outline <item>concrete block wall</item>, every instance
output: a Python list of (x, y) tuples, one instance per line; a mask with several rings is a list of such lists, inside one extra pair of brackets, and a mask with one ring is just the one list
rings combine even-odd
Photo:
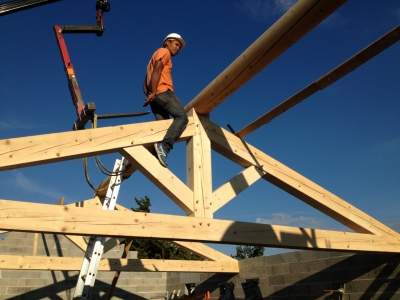
[[(72, 300), (79, 272), (75, 271), (46, 271), (24, 270), (1, 270), (0, 264), (0, 299), (17, 300), (55, 299)], [(203, 291), (197, 286), (204, 287), (218, 286), (219, 282), (215, 276), (207, 285), (201, 283), (214, 274), (207, 275), (203, 274), (166, 272), (121, 272), (114, 294), (113, 299), (147, 299), (164, 298), (166, 294), (170, 295), (172, 291), (180, 291), (180, 297), (185, 296), (187, 283), (195, 283), (197, 289)], [(46, 234), (39, 234), (37, 252), (37, 256), (56, 256), (79, 257), (83, 258), (84, 252), (62, 235)], [(4, 239), (0, 239), (0, 254), (17, 255), (15, 256), (27, 255), (31, 256), (33, 253), (34, 233), (9, 232)], [(99, 272), (92, 292), (91, 299), (104, 299), (107, 294), (115, 272)], [(123, 251), (124, 245), (118, 245), (106, 253), (103, 257), (110, 258), (120, 258)], [(128, 258), (137, 258), (136, 252), (130, 252)]]
[[(400, 254), (382, 254), (360, 253), (356, 254), (336, 252), (306, 251), (297, 251), (273, 256), (247, 259), (239, 261), (240, 279), (258, 279), (260, 289), (264, 299), (278, 300), (303, 299), (332, 299), (354, 300), (361, 299), (400, 299)], [(338, 293), (328, 293), (323, 290), (337, 290), (345, 285), (345, 292), (343, 296)]]
[[(161, 299), (168, 293), (179, 291), (179, 297), (183, 298), (188, 295), (186, 284), (194, 283), (194, 294), (200, 294), (210, 291), (212, 299), (218, 299), (220, 295), (219, 284), (226, 282), (233, 282), (235, 286), (234, 292), (236, 299), (245, 299), (242, 283), (249, 279), (257, 279), (263, 298), (272, 300), (309, 299), (320, 299), (331, 300), (340, 299), (339, 294), (329, 294), (323, 290), (337, 289), (346, 284), (343, 300), (385, 299), (400, 300), (400, 254), (374, 254), (362, 253), (356, 254), (335, 252), (297, 251), (271, 256), (248, 259), (239, 261), (240, 274), (188, 273), (168, 272), (122, 272), (115, 290), (113, 299)], [(53, 299), (72, 300), (78, 276), (78, 271), (54, 271), (2, 270), (0, 265), (0, 300), (6, 299), (19, 300)], [(40, 234), (38, 242), (38, 255), (83, 257), (83, 251), (62, 235)], [(9, 232), (5, 239), (0, 239), (0, 254), (23, 255), (32, 255), (34, 233)], [(91, 299), (104, 299), (114, 276), (114, 272), (99, 272)], [(104, 256), (119, 258), (123, 250), (123, 245), (118, 245)], [(130, 253), (129, 258), (135, 258), (134, 253)]]

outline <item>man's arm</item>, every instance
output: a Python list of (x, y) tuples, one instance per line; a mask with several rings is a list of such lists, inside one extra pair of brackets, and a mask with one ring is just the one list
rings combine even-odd
[[(156, 96), (157, 87), (161, 77), (161, 73), (164, 66), (163, 62), (161, 60), (157, 60), (154, 65), (153, 72), (151, 77), (149, 86), (147, 87), (146, 85), (147, 95), (147, 99), (146, 97), (144, 104), (143, 102), (143, 106), (146, 106), (152, 102), (153, 102)], [(148, 87), (151, 90), (147, 90)]]
[(147, 98), (148, 93), (149, 94), (147, 86), (147, 74), (144, 78), (143, 89), (143, 91)]

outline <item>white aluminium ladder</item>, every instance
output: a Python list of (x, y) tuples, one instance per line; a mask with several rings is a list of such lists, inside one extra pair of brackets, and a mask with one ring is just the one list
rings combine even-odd
[[(78, 279), (73, 299), (87, 300), (90, 296), (91, 290), (94, 285), (100, 261), (102, 256), (106, 237), (90, 237), (89, 241)], [(117, 175), (111, 177), (107, 192), (103, 204), (103, 210), (114, 210), (122, 178), (125, 162), (124, 156), (121, 160), (116, 160), (114, 167), (114, 171)]]

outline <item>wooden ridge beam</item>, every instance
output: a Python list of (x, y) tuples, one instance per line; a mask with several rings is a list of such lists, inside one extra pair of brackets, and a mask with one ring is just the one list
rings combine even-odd
[(400, 238), (386, 236), (382, 237), (376, 235), (282, 226), (200, 218), (122, 211), (97, 210), (95, 214), (88, 215), (85, 209), (65, 206), (61, 207), (52, 205), (5, 200), (0, 200), (0, 230), (53, 233), (60, 234), (85, 235), (116, 237), (151, 238), (156, 239), (219, 243), (242, 245), (256, 245), (268, 247), (358, 252), (358, 251), (398, 253), (400, 248)]
[[(171, 124), (172, 120), (164, 120), (151, 122), (131, 124), (100, 128), (56, 133), (2, 140), (0, 140), (0, 171), (32, 166), (61, 161), (108, 153), (116, 152), (123, 148), (152, 143), (162, 140), (163, 137)], [(193, 119), (189, 117), (189, 122), (185, 130), (179, 140), (186, 140), (194, 135)]]
[[(168, 260), (144, 259), (126, 259), (111, 258), (107, 259), (102, 259), (99, 264), (99, 271), (150, 272), (199, 272), (222, 273), (239, 273), (238, 261), (225, 261), (221, 262), (207, 261)], [(5, 255), (0, 255), (0, 269), (5, 270), (41, 270), (64, 271), (80, 271), (82, 263), (82, 258), (68, 257), (25, 256)]]
[(237, 132), (235, 135), (242, 138), (254, 131), (301, 102), (315, 93), (320, 90), (322, 90), (354, 70), (392, 45), (400, 39), (400, 26), (398, 26), (362, 50), (323, 76), (306, 87), (271, 110)]
[(280, 55), (331, 14), (343, 4), (347, 0), (300, 0), (290, 9), (274, 24), (251, 45), (203, 90), (189, 103), (185, 106), (186, 112), (195, 107), (197, 114), (208, 114), (221, 103)]
[(235, 162), (245, 167), (261, 165), (266, 173), (262, 178), (268, 181), (322, 212), (355, 231), (361, 233), (371, 233), (390, 238), (398, 239), (400, 235), (396, 232), (332, 193), (262, 152), (262, 151), (248, 144), (246, 147), (241, 139), (215, 124), (210, 122), (207, 130), (214, 150)]

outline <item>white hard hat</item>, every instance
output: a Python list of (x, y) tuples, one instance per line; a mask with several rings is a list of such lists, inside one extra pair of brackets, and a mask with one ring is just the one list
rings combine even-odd
[(166, 41), (169, 39), (175, 39), (179, 41), (181, 45), (181, 49), (183, 49), (186, 45), (186, 44), (180, 35), (176, 33), (172, 33), (168, 35), (167, 35), (164, 40), (163, 42), (163, 46), (164, 46)]

